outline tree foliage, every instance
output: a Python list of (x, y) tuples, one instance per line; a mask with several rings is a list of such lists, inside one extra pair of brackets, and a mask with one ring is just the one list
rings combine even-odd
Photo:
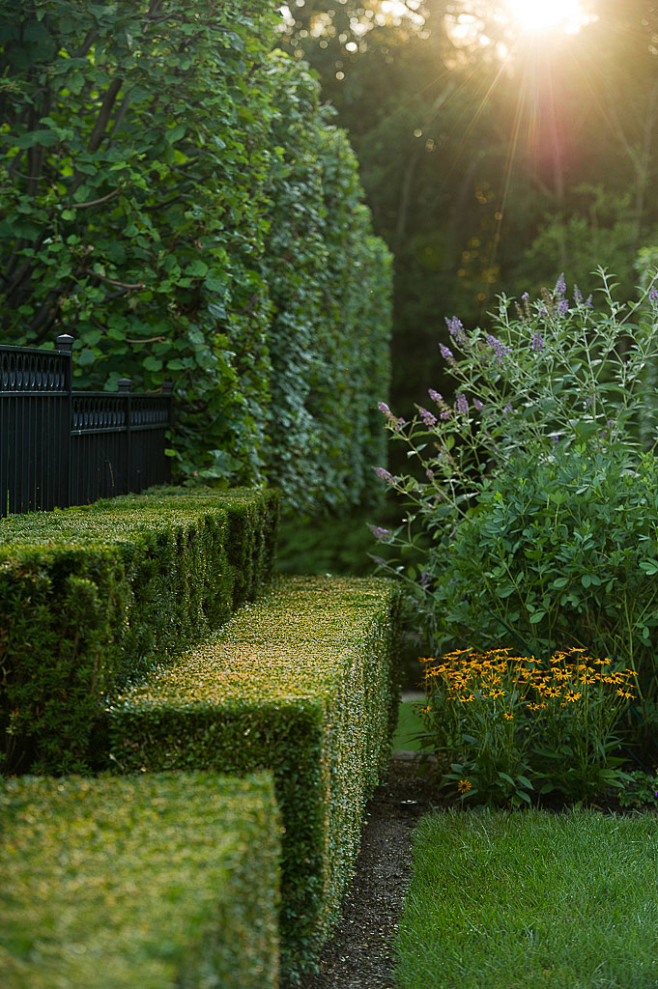
[[(47, 346), (60, 331), (73, 333), (77, 387), (113, 388), (118, 377), (130, 376), (140, 388), (159, 389), (164, 377), (173, 380), (179, 408), (173, 450), (179, 471), (249, 483), (269, 478), (281, 484), (290, 504), (307, 507), (360, 500), (373, 435), (360, 427), (387, 381), (387, 254), (372, 237), (349, 144), (320, 109), (318, 89), (304, 68), (272, 51), (277, 13), (273, 0), (202, 0), (149, 0), (88, 3), (77, 0), (0, 0), (0, 330), (4, 342)], [(351, 364), (364, 349), (373, 354), (366, 389)], [(345, 464), (348, 447), (359, 466), (353, 474)], [(303, 429), (315, 437), (310, 453)]]
[(582, 7), (593, 17), (578, 33), (520, 37), (500, 0), (407, 0), (404, 16), (374, 0), (347, 0), (343, 3), (303, 0), (291, 7), (284, 44), (293, 54), (307, 59), (320, 75), (325, 95), (337, 106), (339, 122), (347, 129), (359, 158), (376, 229), (395, 254), (394, 401), (406, 413), (428, 386), (443, 387), (437, 340), (447, 340), (444, 318), (457, 314), (468, 324), (487, 323), (496, 295), (536, 294), (543, 285), (553, 285), (562, 271), (588, 295), (596, 285), (595, 272), (599, 264), (617, 272), (621, 297), (629, 298), (635, 282), (634, 262), (638, 249), (658, 238), (658, 209), (649, 192), (658, 179), (655, 146), (658, 117), (658, 24), (654, 5), (646, 0), (583, 0)]

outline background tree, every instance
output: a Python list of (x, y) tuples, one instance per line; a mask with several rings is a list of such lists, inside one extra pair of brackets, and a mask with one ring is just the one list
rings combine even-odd
[(633, 291), (637, 250), (658, 236), (658, 211), (649, 191), (656, 182), (655, 132), (658, 107), (657, 17), (654, 4), (645, 0), (583, 0), (581, 30), (521, 36), (505, 0), (440, 0), (392, 6), (377, 2), (300, 0), (290, 10), (284, 43), (292, 53), (310, 60), (354, 143), (376, 228), (395, 253), (395, 320), (393, 344), (393, 401), (404, 415), (431, 385), (442, 388), (436, 343), (446, 335), (444, 317), (457, 314), (466, 322), (484, 322), (497, 293), (534, 293), (546, 284), (551, 288), (562, 271), (588, 295), (595, 284), (591, 274), (599, 263), (616, 272), (622, 295)]
[(279, 17), (274, 0), (122, 0), (108, 5), (67, 0), (0, 0), (0, 340), (6, 344), (52, 345), (57, 332), (73, 334), (76, 386), (113, 389), (119, 377), (130, 376), (140, 389), (160, 389), (164, 377), (173, 380), (177, 402), (172, 450), (179, 479), (196, 475), (229, 484), (269, 481), (282, 488), (286, 504), (302, 511), (345, 510), (369, 497), (370, 466), (383, 456), (385, 440), (376, 421), (376, 401), (389, 386), (390, 256), (373, 232), (349, 141), (320, 106), (318, 85), (302, 65), (272, 49)]

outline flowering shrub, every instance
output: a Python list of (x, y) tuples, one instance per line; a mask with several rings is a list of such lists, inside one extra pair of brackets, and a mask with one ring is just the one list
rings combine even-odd
[[(410, 473), (395, 476), (380, 467), (377, 474), (406, 501), (407, 515), (403, 526), (374, 534), (398, 553), (383, 564), (404, 578), (435, 653), (466, 642), (483, 651), (510, 640), (527, 656), (536, 655), (546, 663), (554, 650), (572, 642), (598, 655), (609, 655), (638, 672), (643, 693), (655, 694), (656, 668), (651, 642), (658, 592), (658, 480), (654, 458), (643, 451), (638, 436), (657, 434), (651, 404), (646, 402), (648, 370), (658, 357), (658, 293), (649, 281), (638, 302), (622, 306), (614, 301), (609, 277), (601, 270), (603, 306), (598, 310), (576, 290), (569, 300), (564, 279), (533, 304), (526, 295), (515, 305), (502, 298), (491, 332), (466, 329), (456, 317), (447, 322), (451, 345), (439, 344), (455, 387), (452, 404), (430, 389), (430, 407), (421, 406), (409, 424), (379, 403), (393, 442), (406, 444)], [(404, 565), (412, 553), (421, 565)]]
[(531, 453), (527, 458), (516, 457), (479, 494), (478, 509), (460, 522), (449, 546), (431, 560), (432, 572), (438, 574), (430, 593), (433, 608), (443, 624), (439, 642), (469, 641), (475, 648), (489, 648), (503, 640), (515, 642), (515, 648), (545, 658), (570, 640), (598, 655), (616, 656), (639, 674), (642, 693), (653, 694), (656, 665), (654, 642), (658, 620), (658, 591), (656, 551), (658, 516), (658, 463), (651, 453), (631, 459), (624, 447), (597, 452), (580, 445), (569, 451), (558, 446), (548, 459)]
[(588, 800), (607, 786), (622, 786), (628, 775), (619, 769), (620, 760), (611, 754), (620, 742), (614, 731), (623, 712), (635, 695), (631, 671), (615, 670), (610, 659), (589, 659), (581, 649), (573, 648), (566, 652), (556, 652), (545, 665), (532, 658), (510, 655), (511, 650), (500, 649), (484, 654), (465, 649), (445, 656), (441, 660), (425, 659), (426, 705), (423, 712), (429, 738), (441, 762), (442, 784), (456, 798), (519, 806), (554, 791), (570, 799)]

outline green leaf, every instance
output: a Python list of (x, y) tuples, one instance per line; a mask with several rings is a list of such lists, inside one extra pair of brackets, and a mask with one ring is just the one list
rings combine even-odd
[(87, 367), (94, 364), (97, 358), (95, 352), (89, 348), (83, 348), (82, 350), (76, 353), (76, 363), (82, 367)]
[(184, 270), (186, 275), (192, 277), (204, 277), (209, 271), (208, 265), (202, 261), (197, 259), (189, 263)]

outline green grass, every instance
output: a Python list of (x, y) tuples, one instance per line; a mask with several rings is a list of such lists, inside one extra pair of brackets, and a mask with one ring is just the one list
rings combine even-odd
[(398, 722), (392, 741), (392, 750), (417, 751), (421, 749), (421, 744), (417, 734), (424, 731), (424, 724), (418, 711), (420, 704), (414, 700), (402, 700), (399, 707)]
[(413, 874), (400, 927), (397, 945), (396, 986), (400, 989), (524, 989), (531, 986), (548, 989), (655, 989), (658, 983), (658, 819), (650, 813), (624, 817), (585, 810), (556, 814), (531, 810), (526, 812), (462, 811), (436, 812), (421, 821), (415, 835)]

